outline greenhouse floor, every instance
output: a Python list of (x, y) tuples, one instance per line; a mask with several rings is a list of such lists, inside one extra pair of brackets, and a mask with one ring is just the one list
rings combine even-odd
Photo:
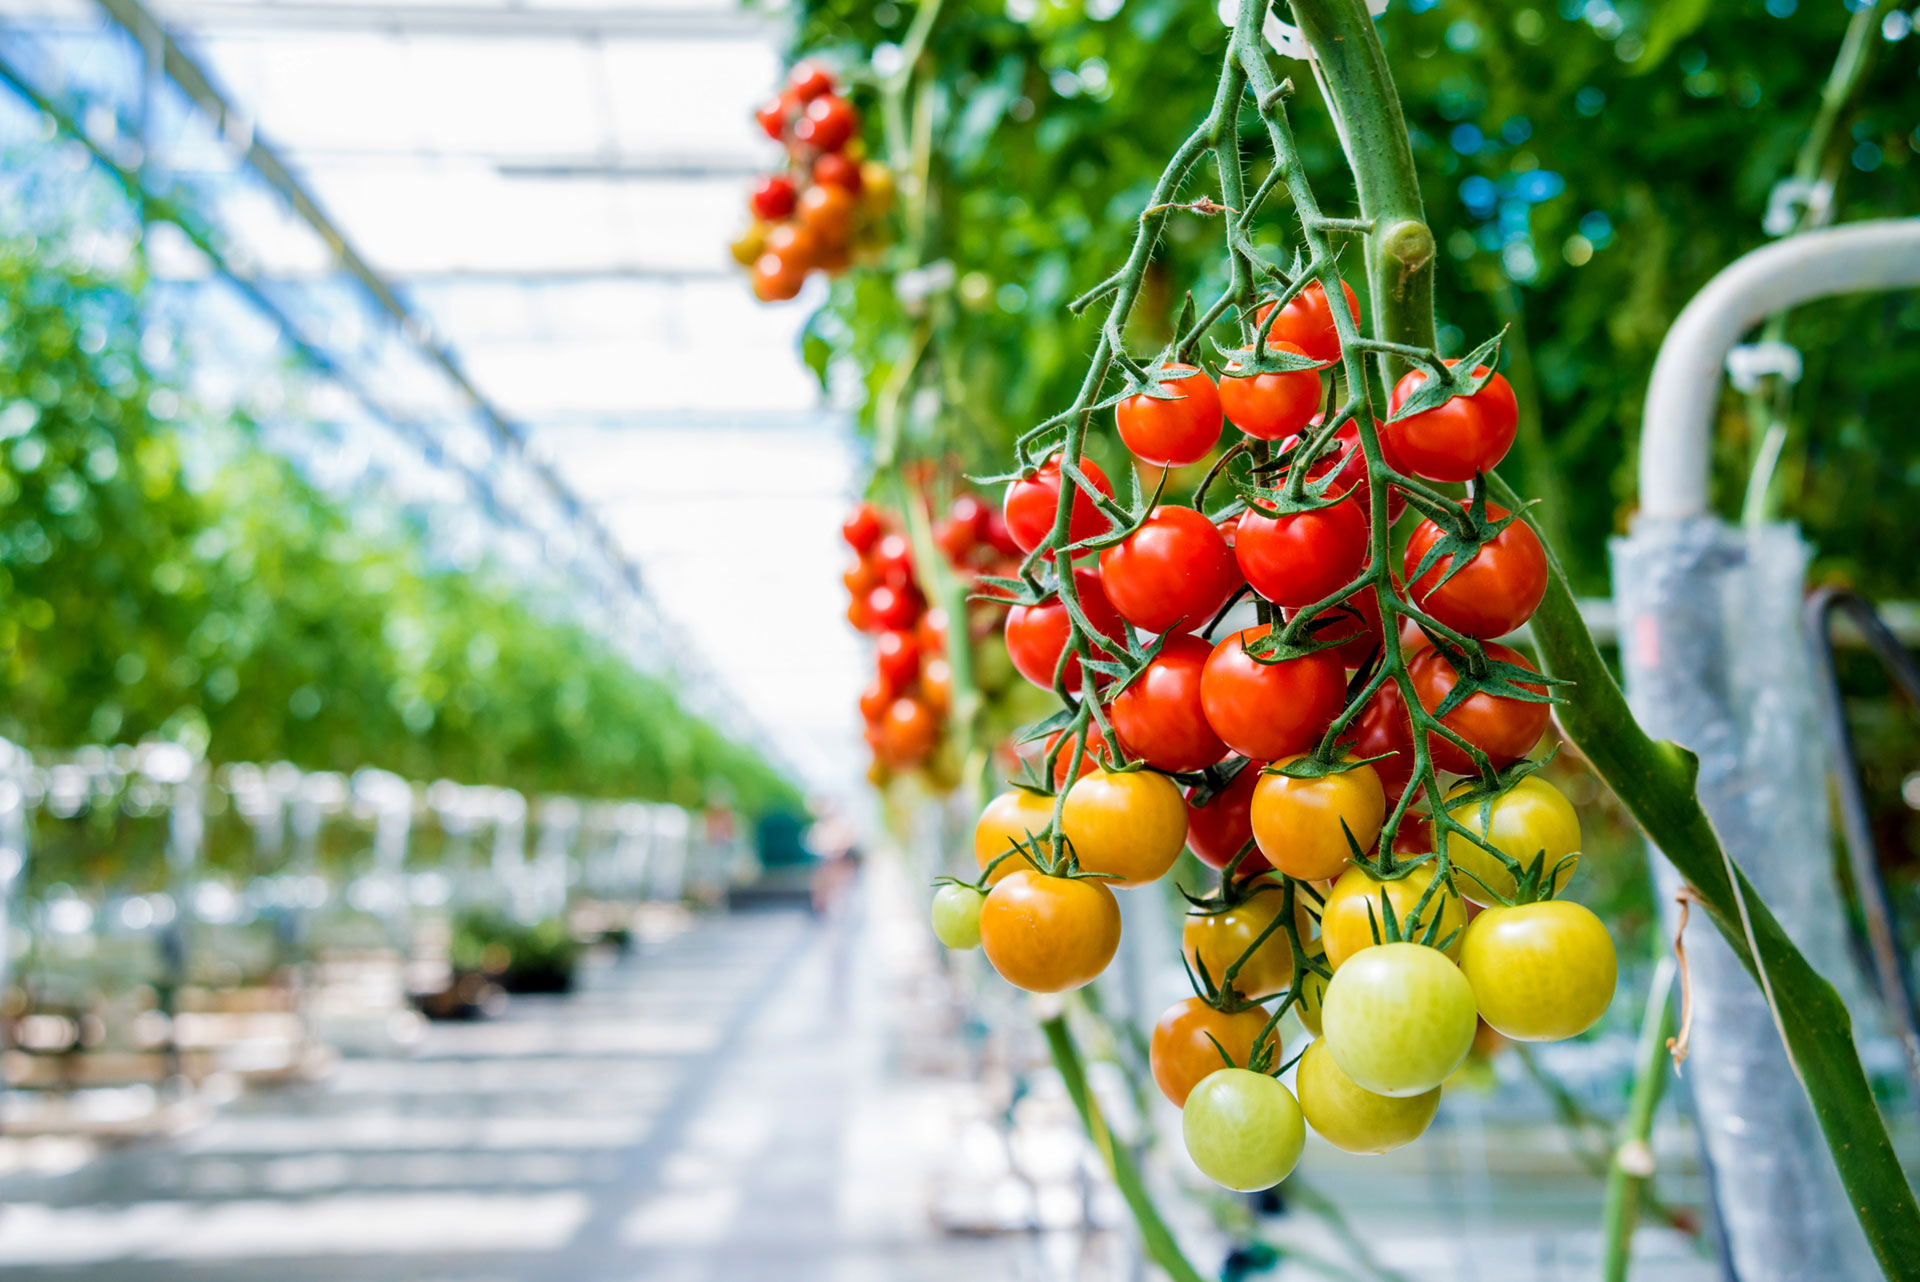
[[(317, 1086), (242, 1093), (183, 1135), (95, 1153), (69, 1140), (0, 1140), (0, 1270), (12, 1282), (59, 1278), (106, 1282), (892, 1282), (1128, 1282), (1141, 1275), (1115, 1231), (1112, 1191), (1094, 1182), (1063, 1103), (1036, 1088), (1022, 1139), (1000, 1138), (1023, 1171), (1020, 1181), (978, 1175), (982, 1133), (995, 1115), (962, 1050), (925, 1031), (929, 972), (915, 976), (891, 913), (817, 920), (797, 910), (691, 918), (682, 930), (589, 968), (585, 989), (568, 998), (517, 999), (502, 1019), (434, 1026), (405, 1058), (347, 1058)], [(1595, 1185), (1518, 1170), (1477, 1189), (1455, 1178), (1464, 1150), (1486, 1144), (1478, 1127), (1430, 1135), (1425, 1157), (1369, 1168), (1316, 1145), (1314, 1187), (1349, 1205), (1366, 1193), (1410, 1206), (1388, 1232), (1363, 1232), (1378, 1260), (1413, 1278), (1554, 1282), (1593, 1275)], [(1674, 1234), (1643, 1230), (1640, 1282), (1693, 1282), (1716, 1274)], [(1326, 1261), (1345, 1259), (1353, 1246), (1317, 1216), (1275, 1219), (1272, 1237)], [(1297, 1262), (1260, 1277), (1325, 1276)], [(1217, 1241), (1203, 1224), (1181, 1224), (1198, 1247)], [(1377, 1276), (1345, 1265), (1335, 1276)]]

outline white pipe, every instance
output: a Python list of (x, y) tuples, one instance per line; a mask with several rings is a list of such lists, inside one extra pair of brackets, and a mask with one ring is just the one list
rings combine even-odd
[(1688, 303), (1663, 340), (1649, 384), (1641, 440), (1639, 487), (1642, 515), (1659, 518), (1682, 518), (1706, 513), (1711, 432), (1727, 356), (1747, 330), (1775, 312), (1819, 298), (1847, 293), (1920, 287), (1920, 217), (1855, 223), (1796, 235), (1751, 252), (1724, 269)]

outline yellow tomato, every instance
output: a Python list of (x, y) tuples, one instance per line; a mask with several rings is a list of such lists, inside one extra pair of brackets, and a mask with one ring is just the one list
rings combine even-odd
[[(1448, 813), (1459, 823), (1483, 837), (1502, 852), (1528, 869), (1544, 853), (1544, 869), (1550, 873), (1564, 856), (1576, 855), (1583, 845), (1579, 820), (1570, 802), (1553, 785), (1532, 774), (1498, 795), (1476, 801), (1449, 802)], [(1455, 885), (1465, 898), (1484, 905), (1512, 898), (1518, 886), (1512, 871), (1487, 851), (1456, 833), (1448, 842), (1448, 858), (1456, 870)], [(1554, 891), (1565, 885), (1576, 867), (1577, 859), (1569, 861), (1555, 879)], [(1469, 790), (1474, 785), (1466, 782), (1453, 789), (1453, 796)]]
[(1316, 1037), (1322, 1032), (1321, 1010), (1328, 981), (1316, 972), (1308, 970), (1302, 979), (1300, 996), (1292, 1008), (1305, 1028)]
[(1559, 1040), (1585, 1032), (1607, 1011), (1618, 979), (1616, 950), (1604, 925), (1591, 911), (1574, 902), (1555, 900), (1515, 906), (1493, 906), (1482, 911), (1466, 930), (1459, 966), (1470, 982), (1481, 1017), (1496, 1031), (1519, 1042)]
[(1113, 772), (1098, 768), (1075, 782), (1067, 794), (1062, 817), (1062, 833), (1084, 872), (1104, 873), (1113, 886), (1137, 886), (1156, 880), (1170, 869), (1184, 847), (1187, 830), (1187, 808), (1178, 787), (1163, 775), (1144, 770)]
[[(1260, 851), (1276, 869), (1295, 878), (1316, 880), (1339, 876), (1351, 856), (1348, 832), (1362, 854), (1375, 844), (1386, 816), (1386, 799), (1380, 779), (1371, 765), (1362, 765), (1350, 770), (1313, 779), (1297, 779), (1278, 774), (1262, 774), (1255, 787), (1251, 805), (1252, 830)], [(1277, 763), (1282, 765), (1301, 758), (1294, 756)]]
[[(974, 831), (974, 850), (977, 866), (984, 870), (997, 858), (1014, 848), (1016, 842), (1030, 845), (1029, 836), (1039, 837), (1043, 844), (1052, 819), (1053, 798), (1015, 788), (996, 797), (983, 809)], [(1026, 854), (1017, 854), (1002, 861), (989, 875), (990, 882), (997, 883), (1016, 870), (1035, 868)]]
[(983, 950), (996, 971), (1011, 984), (1031, 992), (1063, 992), (1086, 985), (1103, 971), (1116, 952), (1122, 931), (1119, 909), (1112, 892), (1095, 880), (1049, 876), (1029, 870), (1018, 870), (994, 886), (981, 908), (980, 929)]
[[(1397, 879), (1381, 882), (1361, 867), (1350, 867), (1334, 884), (1322, 912), (1322, 936), (1330, 966), (1336, 971), (1351, 956), (1374, 945), (1376, 924), (1382, 941), (1387, 938), (1381, 900), (1383, 890), (1402, 927), (1433, 881), (1438, 870), (1430, 862)], [(1412, 941), (1424, 942), (1426, 925), (1438, 915), (1440, 925), (1434, 942), (1453, 934), (1454, 940), (1445, 950), (1449, 957), (1457, 958), (1462, 947), (1458, 933), (1467, 924), (1463, 901), (1442, 885), (1435, 888), (1420, 916)]]
[(1416, 1140), (1427, 1130), (1436, 1113), (1442, 1091), (1437, 1087), (1417, 1095), (1398, 1097), (1380, 1095), (1358, 1086), (1334, 1060), (1323, 1039), (1309, 1044), (1298, 1065), (1296, 1080), (1297, 1098), (1307, 1123), (1328, 1142), (1350, 1153), (1381, 1154)]
[[(1214, 984), (1224, 986), (1228, 969), (1237, 964), (1284, 907), (1284, 888), (1275, 885), (1258, 890), (1243, 903), (1216, 913), (1189, 913), (1183, 928), (1183, 951), (1196, 976), (1204, 971)], [(1245, 998), (1262, 999), (1284, 992), (1291, 982), (1293, 970), (1291, 946), (1284, 927), (1276, 927), (1245, 960), (1234, 980), (1234, 986)], [(1302, 915), (1296, 904), (1296, 927)]]

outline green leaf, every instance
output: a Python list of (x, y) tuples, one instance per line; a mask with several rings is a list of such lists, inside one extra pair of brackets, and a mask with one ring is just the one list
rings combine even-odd
[(1661, 64), (1678, 42), (1691, 34), (1703, 24), (1712, 11), (1712, 0), (1662, 0), (1651, 8), (1652, 15), (1643, 38), (1644, 44), (1640, 57), (1629, 67), (1627, 74), (1636, 77), (1644, 76)]

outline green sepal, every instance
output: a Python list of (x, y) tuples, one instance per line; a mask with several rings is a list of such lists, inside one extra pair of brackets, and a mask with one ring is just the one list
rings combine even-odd
[[(1398, 422), (1411, 416), (1436, 408), (1457, 396), (1470, 396), (1482, 389), (1495, 373), (1494, 362), (1505, 333), (1505, 328), (1463, 358), (1444, 368), (1444, 374), (1428, 368), (1425, 379), (1387, 419), (1388, 423)], [(1485, 367), (1486, 373), (1477, 375), (1472, 371)]]

